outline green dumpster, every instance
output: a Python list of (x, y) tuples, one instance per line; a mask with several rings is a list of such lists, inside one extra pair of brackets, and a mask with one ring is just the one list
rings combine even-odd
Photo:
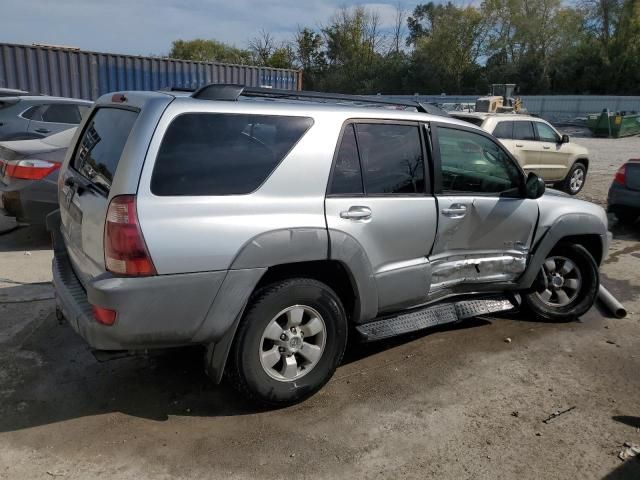
[(601, 114), (589, 114), (587, 117), (587, 126), (596, 137), (608, 137), (617, 138), (640, 134), (640, 114), (636, 112), (610, 112), (605, 109)]

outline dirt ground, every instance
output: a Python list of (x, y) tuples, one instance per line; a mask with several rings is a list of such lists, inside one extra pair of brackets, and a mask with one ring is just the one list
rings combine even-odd
[[(453, 328), (442, 328), (378, 344), (350, 345), (345, 363), (321, 392), (301, 405), (274, 411), (255, 410), (226, 385), (216, 387), (204, 376), (199, 349), (183, 349), (151, 355), (99, 361), (69, 326), (56, 322), (50, 282), (50, 253), (46, 232), (26, 227), (0, 236), (0, 479), (53, 479), (277, 478), (604, 479), (640, 479), (640, 461), (618, 459), (626, 441), (640, 446), (640, 226), (625, 229), (611, 221), (614, 240), (609, 258), (602, 267), (602, 281), (632, 313), (618, 321), (595, 308), (579, 321), (560, 324), (545, 323), (522, 314), (509, 317), (476, 319)], [(627, 158), (640, 155), (640, 139), (600, 140), (575, 139), (591, 148), (593, 158), (583, 198), (602, 204), (616, 168)], [(567, 410), (546, 423), (542, 422), (554, 412)]]

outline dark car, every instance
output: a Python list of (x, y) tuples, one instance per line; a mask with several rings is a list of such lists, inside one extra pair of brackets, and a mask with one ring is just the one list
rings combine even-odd
[(44, 224), (46, 215), (57, 208), (57, 181), (59, 173), (59, 168), (64, 158), (68, 146), (77, 128), (72, 128), (60, 133), (41, 139), (0, 142), (0, 193), (4, 208), (10, 216), (14, 216), (20, 222), (35, 224)]
[(608, 193), (608, 211), (614, 214), (619, 221), (623, 223), (633, 223), (640, 215), (640, 159), (631, 159), (620, 167), (616, 173), (612, 184)]
[(58, 133), (78, 125), (84, 114), (91, 108), (92, 102), (78, 99), (46, 96), (21, 95), (12, 97), (0, 96), (0, 141), (42, 138)]

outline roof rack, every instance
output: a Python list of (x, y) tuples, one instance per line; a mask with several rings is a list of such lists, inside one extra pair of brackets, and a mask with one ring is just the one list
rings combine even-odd
[(432, 113), (426, 106), (417, 101), (401, 101), (357, 95), (353, 95), (308, 91), (300, 91), (276, 89), (261, 87), (248, 87), (243, 85), (231, 84), (209, 84), (195, 90), (191, 97), (196, 99), (211, 100), (236, 101), (240, 96), (282, 99), (306, 99), (329, 100), (379, 105), (398, 106), (414, 108), (419, 112), (426, 113)]

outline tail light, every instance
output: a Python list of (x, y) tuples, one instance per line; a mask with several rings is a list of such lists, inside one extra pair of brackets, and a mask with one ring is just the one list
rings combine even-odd
[(52, 162), (44, 160), (34, 159), (27, 159), (16, 162), (2, 162), (6, 165), (4, 172), (7, 177), (18, 179), (39, 180), (45, 177), (54, 171), (60, 168), (61, 164), (57, 162)]
[(626, 184), (626, 168), (627, 166), (625, 162), (616, 172), (614, 179), (614, 182), (623, 186), (627, 185)]
[(92, 305), (92, 311), (94, 319), (99, 323), (106, 326), (110, 326), (114, 324), (117, 316), (117, 312), (113, 310), (105, 308)]
[(156, 271), (149, 254), (141, 231), (137, 215), (135, 195), (123, 195), (114, 197), (109, 204), (105, 225), (104, 238), (105, 263), (107, 270), (119, 275), (140, 276), (156, 275)]

